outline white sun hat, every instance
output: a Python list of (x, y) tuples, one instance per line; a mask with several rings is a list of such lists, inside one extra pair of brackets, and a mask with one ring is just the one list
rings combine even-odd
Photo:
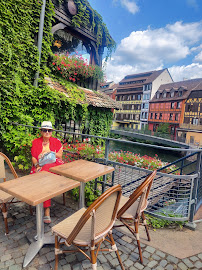
[(52, 124), (50, 121), (43, 121), (41, 124), (41, 128), (52, 129), (53, 129)]

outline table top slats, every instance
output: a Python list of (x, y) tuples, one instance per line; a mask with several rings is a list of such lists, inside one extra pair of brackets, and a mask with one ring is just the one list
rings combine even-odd
[(63, 164), (55, 167), (50, 168), (50, 171), (78, 181), (80, 182), (84, 182), (85, 183), (94, 179), (100, 176), (101, 176), (105, 175), (114, 171), (114, 167), (108, 166), (93, 162), (84, 160), (77, 160), (72, 162)]
[(37, 206), (36, 205), (54, 197), (72, 189), (76, 187), (80, 186), (80, 183), (71, 179), (58, 175), (48, 172), (43, 171), (38, 173), (28, 175), (12, 180), (5, 182), (0, 184), (0, 189), (27, 203), (33, 206)]

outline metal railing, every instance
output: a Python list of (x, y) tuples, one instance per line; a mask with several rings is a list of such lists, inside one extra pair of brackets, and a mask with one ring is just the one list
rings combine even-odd
[[(149, 198), (149, 204), (147, 210), (148, 213), (157, 217), (174, 221), (188, 221), (192, 224), (196, 210), (200, 207), (202, 200), (202, 167), (201, 163), (202, 149), (187, 149), (167, 147), (123, 140), (106, 137), (102, 137), (94, 135), (84, 134), (61, 130), (54, 130), (58, 133), (63, 134), (64, 138), (68, 135), (70, 135), (75, 139), (79, 137), (83, 140), (85, 138), (92, 138), (100, 140), (105, 143), (105, 158), (94, 160), (97, 162), (113, 166), (115, 169), (111, 178), (105, 176), (101, 179), (96, 179), (95, 184), (96, 189), (97, 184), (101, 184), (103, 193), (105, 188), (117, 184), (121, 184), (124, 195), (129, 196), (145, 178), (152, 171), (141, 168), (109, 160), (109, 149), (110, 141), (133, 145), (139, 145), (158, 149), (162, 149), (165, 151), (185, 152), (187, 155), (157, 170), (157, 175), (153, 183)], [(164, 170), (173, 165), (179, 166), (168, 173), (163, 173)], [(39, 128), (34, 126), (22, 125), (29, 128)], [(179, 175), (175, 175), (176, 171), (178, 171)]]

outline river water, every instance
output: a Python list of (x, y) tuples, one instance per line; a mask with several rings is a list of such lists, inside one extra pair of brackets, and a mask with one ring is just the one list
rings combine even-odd
[(110, 141), (110, 152), (113, 151), (118, 151), (122, 150), (123, 151), (127, 151), (131, 152), (135, 154), (139, 154), (142, 156), (146, 155), (149, 156), (154, 157), (156, 153), (160, 159), (165, 162), (169, 162), (169, 163), (173, 162), (178, 159), (182, 157), (180, 154), (180, 152), (167, 150), (154, 148), (155, 147), (150, 147), (139, 145), (137, 145), (125, 143)]

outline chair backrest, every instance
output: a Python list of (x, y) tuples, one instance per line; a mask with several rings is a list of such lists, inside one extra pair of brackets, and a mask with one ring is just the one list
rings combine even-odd
[(115, 185), (103, 193), (85, 212), (82, 216), (73, 230), (66, 241), (67, 244), (71, 245), (72, 241), (75, 239), (83, 238), (84, 234), (86, 238), (89, 242), (94, 241), (99, 238), (106, 235), (112, 228), (116, 219), (116, 217), (121, 196), (122, 191), (120, 185)]
[(6, 181), (5, 166), (5, 162), (7, 163), (14, 177), (14, 178), (18, 178), (18, 176), (11, 162), (7, 156), (1, 152), (0, 153), (0, 179), (3, 178), (4, 180), (5, 181)]
[(136, 209), (136, 213), (134, 213), (134, 217), (140, 213), (143, 208), (143, 206), (146, 206), (148, 197), (152, 184), (153, 181), (156, 175), (157, 171), (155, 170), (148, 176), (146, 178), (138, 187), (130, 196), (129, 199), (118, 212), (117, 217), (119, 219), (134, 203), (139, 199), (137, 208)]

